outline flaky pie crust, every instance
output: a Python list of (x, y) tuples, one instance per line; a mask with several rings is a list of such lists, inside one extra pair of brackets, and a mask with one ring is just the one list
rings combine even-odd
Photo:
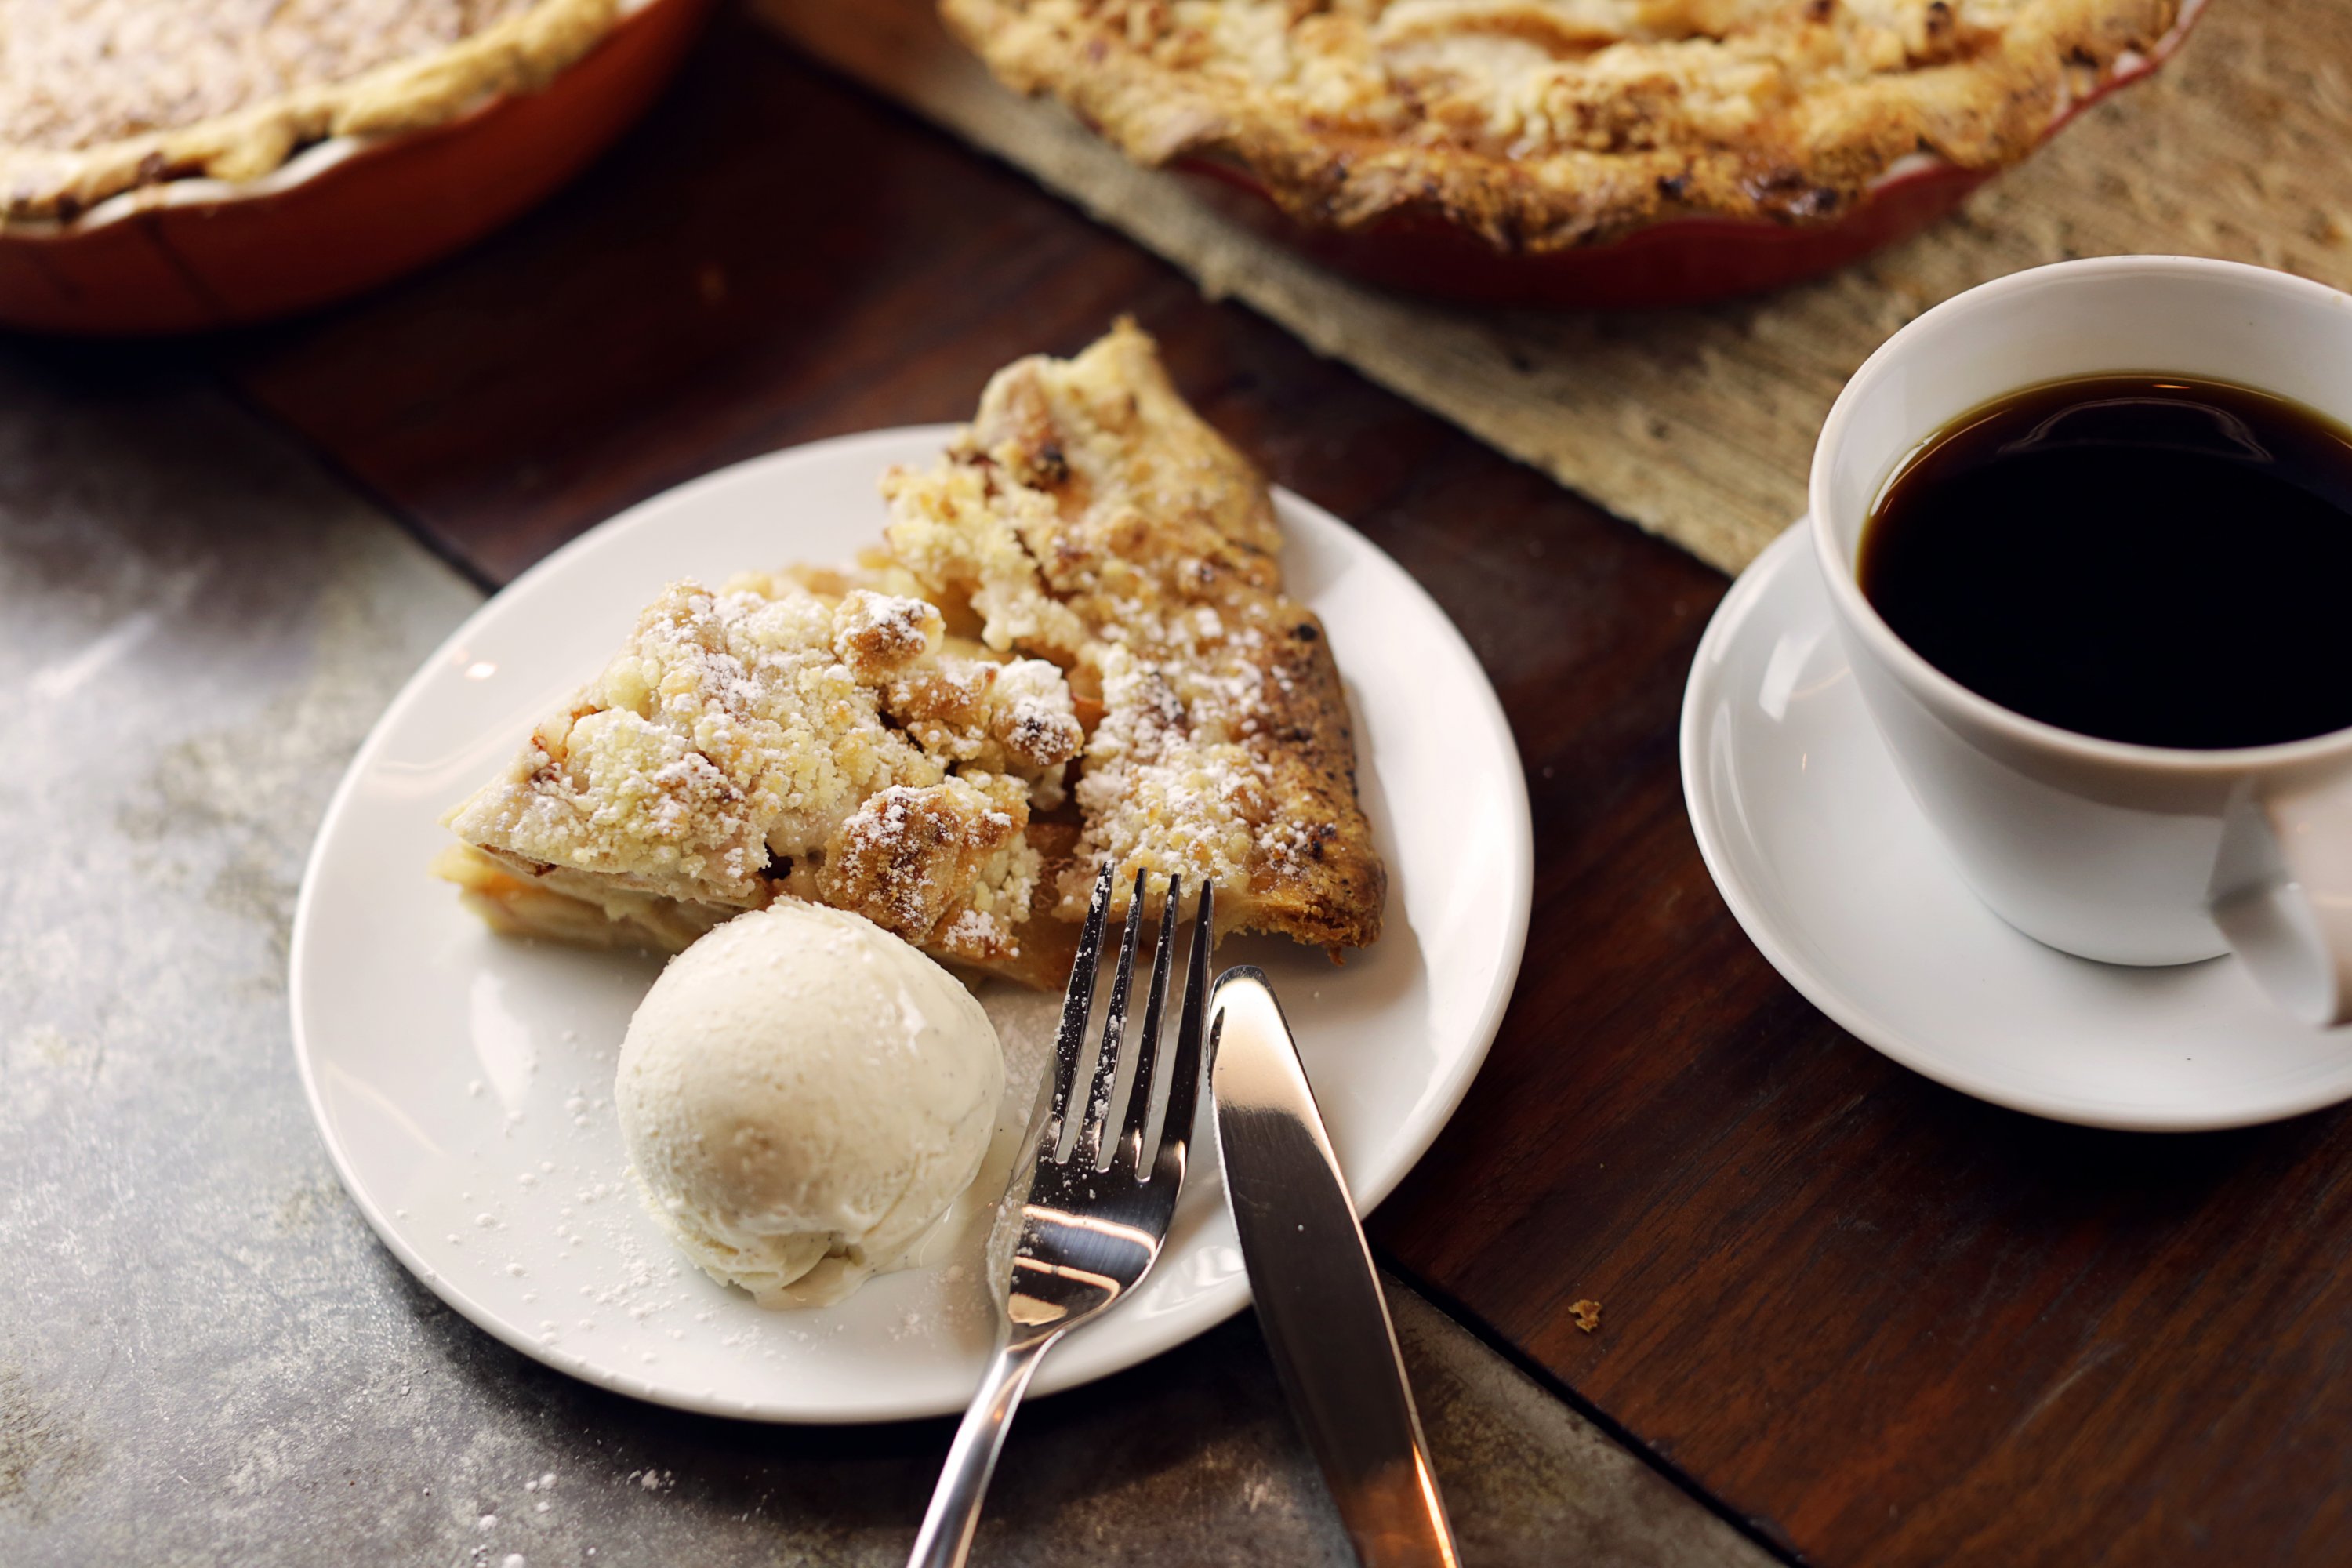
[[(439, 48), (385, 62), (344, 79), (306, 85), (199, 121), (79, 147), (55, 147), (0, 142), (0, 226), (69, 221), (98, 204), (131, 190), (195, 177), (246, 184), (273, 173), (301, 149), (335, 136), (376, 137), (425, 130), (448, 122), (501, 93), (538, 89), (602, 41), (629, 6), (625, 0), (541, 0)], [(45, 91), (71, 92), (72, 82), (41, 83)]]
[(1358, 799), (1353, 735), (1339, 672), (1319, 617), (1283, 591), (1278, 526), (1265, 476), (1184, 402), (1169, 379), (1152, 338), (1126, 320), (1072, 359), (1023, 358), (992, 376), (973, 421), (938, 466), (886, 475), (890, 556), (936, 599), (978, 619), (977, 636), (988, 647), (1066, 662), (1091, 720), (1073, 793), (1084, 826), (1075, 858), (1060, 879), (1060, 918), (1079, 919), (1099, 867), (1114, 868), (1114, 909), (1124, 910), (1132, 878), (1215, 883), (1218, 930), (1273, 932), (1332, 951), (1370, 945), (1381, 931), (1388, 877)]
[(2169, 37), (2196, 0), (941, 0), (944, 20), (1014, 89), (1054, 96), (1146, 165), (1195, 158), (1242, 169), (1297, 220), (1345, 230), (1406, 215), (1469, 230), (1504, 253), (1549, 251), (1608, 239), (1676, 216), (1827, 223), (1856, 206), (1881, 177), (1917, 154), (1986, 172), (2021, 160), (2072, 105)]

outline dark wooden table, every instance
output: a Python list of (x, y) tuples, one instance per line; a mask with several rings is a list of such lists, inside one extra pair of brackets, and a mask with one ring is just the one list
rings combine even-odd
[[(1703, 870), (1682, 807), (1673, 734), (1686, 664), (1726, 580), (1304, 349), (1007, 172), (810, 67), (741, 18), (724, 16), (655, 116), (584, 180), (514, 229), (430, 274), (327, 316), (190, 349), (479, 581), (493, 585), (618, 508), (723, 463), (840, 431), (966, 416), (988, 372), (1022, 352), (1075, 350), (1127, 310), (1161, 339), (1183, 391), (1276, 479), (1346, 517), (1407, 566), (1469, 634), (1515, 724), (1535, 805), (1538, 875), (1528, 964), (1490, 1060), (1445, 1135), (1372, 1226), (1385, 1258), (1790, 1558), (1831, 1564), (2352, 1563), (2352, 1282), (2347, 1281), (2352, 1126), (2340, 1112), (2228, 1135), (2141, 1137), (2053, 1126), (1970, 1101), (1889, 1064), (1827, 1022), (1778, 977), (1739, 932)], [(1570, 1302), (1605, 1304), (1597, 1335), (1574, 1327)]]

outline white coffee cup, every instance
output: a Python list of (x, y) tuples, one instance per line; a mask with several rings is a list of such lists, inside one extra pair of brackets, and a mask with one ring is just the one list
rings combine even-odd
[[(2104, 373), (2165, 373), (2232, 382), (2280, 395), (2352, 425), (2352, 296), (2280, 272), (2206, 258), (2140, 257), (2080, 260), (2029, 270), (1982, 286), (1927, 311), (1891, 337), (1848, 383), (1828, 416), (1813, 458), (1809, 492), (1816, 556), (1859, 689), (1910, 790), (1980, 898), (2009, 923), (2048, 945), (2089, 959), (2130, 965), (2182, 964), (2233, 952), (2278, 1005), (2318, 1025), (2352, 1022), (2352, 729), (2289, 743), (2223, 750), (2169, 749), (2084, 737), (2013, 712), (1966, 689), (1905, 645), (1864, 598), (1855, 576), (1858, 550), (1870, 510), (1904, 461), (1958, 416), (2014, 391), (2055, 379)], [(2352, 682), (2352, 617), (2347, 617), (2342, 679)]]

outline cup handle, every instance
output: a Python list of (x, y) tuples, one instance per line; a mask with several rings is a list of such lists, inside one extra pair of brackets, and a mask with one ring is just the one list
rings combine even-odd
[(2329, 1027), (2352, 1022), (2352, 778), (2340, 774), (2314, 778), (2285, 778), (2242, 785), (2229, 813), (2209, 897), (2209, 911), (2239, 958), (2275, 1004), (2313, 1024)]

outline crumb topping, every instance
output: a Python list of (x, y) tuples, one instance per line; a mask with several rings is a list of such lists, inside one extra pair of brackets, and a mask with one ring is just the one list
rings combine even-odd
[(886, 595), (858, 587), (846, 593), (834, 610), (834, 651), (856, 678), (866, 680), (892, 675), (938, 652), (943, 637), (943, 620), (938, 609), (918, 598)]
[(0, 142), (57, 149), (81, 149), (104, 142), (184, 127), (299, 89), (343, 80), (380, 65), (444, 47), (530, 7), (533, 0), (207, 0), (204, 5), (159, 4), (154, 0), (0, 0)]
[[(856, 588), (833, 600), (781, 577), (753, 580), (717, 595), (690, 581), (673, 584), (643, 614), (626, 646), (570, 704), (541, 724), (506, 773), (452, 812), (447, 824), (467, 842), (533, 873), (592, 873), (619, 889), (704, 904), (759, 908), (783, 880), (812, 879), (826, 897), (919, 942), (970, 912), (997, 922), (992, 942), (1008, 949), (1036, 880), (1039, 860), (1023, 839), (1033, 786), (1058, 799), (1060, 772), (1082, 742), (1067, 689), (1052, 667), (1030, 660), (1007, 665), (943, 650), (939, 610), (923, 601)], [(877, 817), (868, 805), (881, 796), (895, 804)]]
[(891, 552), (930, 592), (969, 600), (992, 647), (1048, 652), (1071, 665), (1070, 680), (1095, 718), (1074, 792), (1083, 824), (1077, 856), (1058, 888), (1062, 918), (1078, 918), (1100, 866), (1115, 866), (1121, 906), (1135, 873), (1218, 882), (1222, 926), (1283, 931), (1323, 946), (1360, 945), (1376, 933), (1385, 880), (1354, 794), (1352, 742), (1335, 668), (1315, 616), (1280, 592), (1279, 534), (1263, 479), (1174, 394), (1148, 336), (1127, 322), (1073, 361), (1022, 360), (992, 381), (973, 425), (937, 469), (896, 471), (886, 479)]
[(1079, 615), (1047, 593), (1032, 549), (1049, 541), (1059, 521), (1049, 497), (1005, 481), (992, 466), (969, 462), (927, 472), (895, 468), (883, 478), (883, 492), (893, 511), (888, 534), (892, 552), (918, 579), (928, 584), (953, 585), (982, 620), (982, 638), (988, 647), (1003, 651), (1018, 646), (1066, 662), (1076, 660), (1093, 639)]
[(2134, 52), (2150, 49), (2179, 21), (2182, 0), (943, 0), (949, 23), (1016, 89), (1055, 94), (1147, 164), (1195, 154), (1246, 166), (1295, 216), (1346, 228), (1406, 210), (1440, 215), (1506, 250), (1561, 248), (1684, 212), (1811, 222), (1838, 216), (1899, 160), (1925, 151), (1965, 168), (1995, 168), (2029, 153), (2059, 114)]
[(1028, 819), (1027, 792), (1018, 779), (973, 772), (925, 789), (896, 784), (868, 798), (835, 832), (815, 879), (822, 901), (865, 916), (886, 929), (965, 962), (983, 963), (1009, 958), (1017, 951), (1017, 926), (1028, 914), (1042, 860), (1023, 834)]
[(594, 47), (619, 19), (619, 0), (0, 0), (0, 224), (71, 219), (120, 192), (194, 177), (245, 183), (270, 174), (299, 150), (333, 136), (387, 136), (447, 123), (500, 93), (537, 89)]

